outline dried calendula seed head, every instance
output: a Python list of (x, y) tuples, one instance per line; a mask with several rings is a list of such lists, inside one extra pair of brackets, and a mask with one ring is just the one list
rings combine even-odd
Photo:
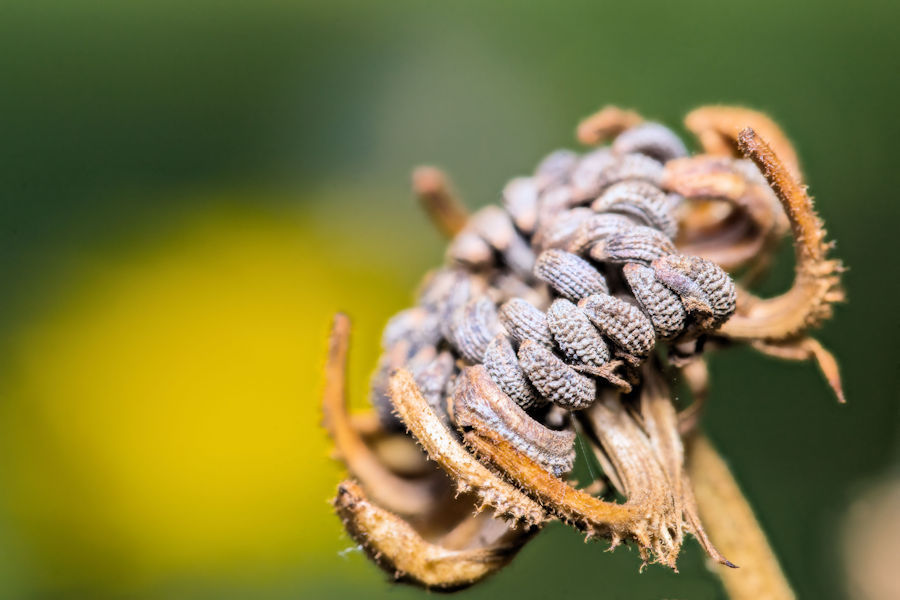
[(537, 422), (509, 398), (488, 375), (483, 366), (466, 367), (457, 384), (452, 401), (453, 420), (458, 427), (469, 428), (497, 433), (530, 458), (558, 477), (571, 471), (575, 457), (575, 434), (573, 430), (554, 431)]
[(637, 224), (633, 219), (623, 214), (609, 213), (602, 213), (593, 215), (581, 223), (578, 229), (568, 245), (568, 251), (577, 254), (585, 254), (596, 244), (609, 236), (633, 227)]
[(596, 294), (581, 300), (578, 305), (601, 332), (629, 355), (636, 358), (645, 357), (653, 347), (655, 343), (655, 333), (651, 321), (635, 306), (617, 298), (603, 294)]
[(628, 263), (640, 263), (648, 265), (654, 260), (660, 257), (675, 253), (677, 250), (671, 240), (659, 231), (651, 227), (641, 226), (635, 226), (623, 231), (609, 236), (592, 247), (589, 254), (592, 259), (603, 262)]
[(570, 410), (580, 410), (591, 405), (596, 397), (596, 382), (591, 378), (581, 374), (561, 360), (549, 349), (527, 339), (520, 347), (518, 354), (520, 363), (527, 376), (539, 393), (558, 406)]
[(519, 177), (512, 180), (505, 186), (502, 194), (503, 204), (519, 231), (529, 235), (533, 233), (537, 224), (539, 188), (534, 178), (528, 177)]
[(551, 249), (542, 253), (535, 264), (534, 273), (538, 279), (545, 281), (559, 294), (564, 297), (576, 302), (582, 298), (597, 293), (608, 293), (609, 289), (605, 279), (591, 264), (574, 254), (558, 249)]
[(695, 256), (671, 255), (656, 259), (651, 265), (658, 280), (679, 295), (686, 310), (708, 316), (699, 323), (705, 328), (715, 328), (726, 320), (734, 313), (736, 305), (736, 290), (733, 282), (727, 273), (715, 263)]
[(546, 403), (546, 399), (541, 396), (528, 379), (519, 363), (514, 349), (508, 337), (504, 334), (500, 334), (489, 344), (484, 357), (484, 366), (491, 378), (500, 388), (505, 393), (522, 408), (527, 409)]
[(592, 204), (591, 208), (597, 213), (608, 212), (620, 213), (633, 217), (647, 225), (655, 228), (664, 233), (667, 237), (672, 238), (676, 235), (678, 227), (672, 199), (654, 185), (645, 181), (624, 181), (611, 186), (596, 200)]
[(532, 340), (546, 346), (552, 346), (552, 338), (547, 324), (546, 315), (528, 302), (519, 298), (515, 298), (508, 301), (501, 306), (499, 313), (499, 320), (510, 336), (519, 341)]
[(623, 273), (635, 297), (652, 323), (658, 337), (664, 339), (668, 339), (677, 335), (684, 329), (687, 313), (679, 297), (656, 279), (653, 269), (643, 265), (631, 263), (623, 266)]
[(620, 154), (638, 153), (647, 155), (661, 162), (665, 162), (677, 158), (686, 156), (688, 152), (684, 144), (678, 136), (668, 128), (658, 123), (650, 122), (645, 122), (630, 128), (619, 135), (614, 141), (612, 147), (613, 151)]
[(554, 339), (561, 350), (568, 360), (590, 366), (599, 367), (608, 362), (610, 355), (608, 347), (601, 335), (581, 309), (567, 299), (556, 299), (547, 312), (547, 321)]
[(482, 296), (469, 302), (463, 309), (456, 314), (452, 327), (450, 340), (456, 349), (464, 359), (471, 363), (478, 363), (482, 362), (487, 346), (499, 332), (499, 327), (496, 308), (493, 302), (486, 297)]

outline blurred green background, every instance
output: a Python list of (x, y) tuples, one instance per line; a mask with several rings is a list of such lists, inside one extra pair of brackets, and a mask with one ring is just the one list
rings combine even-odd
[[(421, 273), (442, 260), (443, 242), (417, 211), (407, 189), (410, 168), (426, 161), (446, 168), (471, 207), (495, 201), (505, 180), (525, 172), (554, 147), (573, 146), (575, 122), (607, 102), (632, 108), (681, 130), (681, 117), (696, 105), (723, 102), (750, 106), (771, 113), (796, 143), (821, 213), (849, 270), (845, 279), (850, 298), (819, 336), (841, 361), (849, 405), (838, 406), (813, 365), (782, 363), (741, 349), (720, 353), (712, 361), (713, 395), (705, 426), (736, 472), (801, 598), (843, 598), (839, 527), (848, 504), (872, 482), (897, 472), (898, 382), (896, 294), (900, 3), (808, 0), (791, 2), (473, 2), (216, 1), (6, 0), (0, 12), (0, 597), (259, 598), (422, 597), (418, 590), (393, 586), (353, 548), (326, 504), (341, 473), (319, 428), (318, 398), (329, 315), (348, 310), (356, 322), (352, 365), (353, 405), (362, 406), (382, 324), (408, 302)], [(551, 526), (505, 571), (460, 597), (719, 598), (723, 591), (692, 542), (681, 559), (679, 575), (654, 566), (639, 575), (637, 554), (625, 548), (610, 554), (560, 526)], [(790, 251), (764, 289), (777, 292), (790, 281)]]

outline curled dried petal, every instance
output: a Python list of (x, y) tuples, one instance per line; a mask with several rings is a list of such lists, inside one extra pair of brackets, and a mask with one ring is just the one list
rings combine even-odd
[(551, 351), (545, 347), (528, 340), (520, 346), (518, 355), (521, 366), (532, 383), (541, 395), (557, 405), (570, 410), (579, 410), (591, 405), (596, 397), (596, 384), (594, 380), (579, 373), (560, 359)]
[(603, 276), (589, 263), (575, 254), (558, 249), (552, 249), (544, 252), (539, 256), (535, 266), (535, 275), (540, 279), (548, 283), (560, 295), (575, 302), (586, 296), (598, 293), (608, 293), (609, 289)]
[(482, 365), (465, 368), (457, 383), (452, 403), (453, 419), (458, 427), (492, 431), (509, 441), (512, 445), (559, 478), (572, 470), (575, 457), (575, 433), (571, 428), (560, 431), (551, 430), (537, 422), (507, 396), (490, 377)]
[(641, 123), (644, 119), (639, 114), (631, 110), (624, 110), (612, 105), (608, 105), (580, 122), (577, 128), (577, 139), (584, 145), (595, 145), (612, 138), (624, 131)]

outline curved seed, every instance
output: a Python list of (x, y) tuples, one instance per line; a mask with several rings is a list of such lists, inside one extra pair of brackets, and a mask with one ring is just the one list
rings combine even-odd
[(588, 407), (594, 402), (596, 395), (596, 382), (591, 378), (579, 373), (556, 356), (553, 352), (537, 343), (528, 340), (521, 344), (518, 354), (520, 363), (527, 376), (539, 393), (554, 403), (569, 410), (578, 410)]
[(663, 164), (643, 154), (632, 153), (616, 157), (616, 161), (602, 172), (598, 182), (600, 191), (618, 182), (628, 180), (642, 180), (659, 186), (663, 176)]
[(705, 314), (709, 317), (700, 321), (701, 326), (708, 329), (717, 327), (723, 323), (734, 313), (736, 304), (736, 290), (733, 282), (727, 273), (715, 263), (695, 256), (671, 255), (656, 259), (651, 265), (658, 280), (680, 296), (685, 308), (689, 311)]
[(626, 352), (634, 357), (645, 357), (653, 347), (655, 342), (655, 332), (651, 321), (636, 307), (624, 301), (608, 295), (600, 294), (591, 296), (580, 301), (578, 305), (601, 332)]
[(658, 229), (670, 238), (674, 237), (678, 230), (672, 199), (654, 185), (645, 181), (624, 181), (609, 187), (597, 200), (593, 202), (591, 208), (598, 213), (607, 212), (613, 212), (625, 214), (636, 218), (642, 221), (647, 225)]
[(629, 129), (620, 134), (613, 143), (612, 147), (613, 151), (620, 154), (639, 153), (647, 155), (663, 163), (672, 159), (687, 156), (688, 152), (682, 140), (668, 128), (658, 123), (650, 122), (645, 122)]
[(466, 361), (472, 363), (478, 363), (482, 362), (487, 346), (499, 331), (496, 308), (493, 302), (483, 296), (469, 302), (463, 309), (456, 314), (451, 329), (450, 341)]
[(546, 282), (564, 297), (575, 302), (590, 295), (598, 293), (608, 293), (609, 289), (603, 276), (588, 262), (572, 253), (557, 249), (551, 249), (542, 253), (535, 264), (534, 273), (538, 278)]
[(416, 352), (419, 347), (436, 345), (441, 340), (440, 320), (439, 315), (422, 306), (417, 306), (399, 312), (389, 319), (383, 331), (381, 343), (383, 349), (388, 350), (401, 340), (409, 341), (411, 348), (411, 352)]
[(623, 266), (623, 273), (635, 297), (652, 323), (658, 337), (665, 339), (673, 338), (685, 328), (686, 311), (678, 296), (671, 291), (656, 279), (652, 268), (632, 263)]
[(519, 298), (514, 298), (501, 305), (499, 312), (499, 320), (511, 337), (521, 342), (531, 340), (549, 347), (553, 344), (545, 314), (528, 302)]
[(592, 246), (610, 235), (624, 231), (636, 225), (635, 221), (625, 215), (613, 213), (602, 213), (593, 215), (582, 222), (569, 244), (568, 251), (577, 254), (584, 254), (589, 251)]
[(468, 226), (455, 236), (448, 248), (447, 253), (448, 259), (453, 262), (475, 270), (486, 268), (493, 264), (494, 254), (489, 244)]
[(465, 369), (453, 397), (452, 409), (454, 420), (458, 427), (471, 427), (483, 431), (490, 431), (500, 435), (527, 456), (558, 477), (568, 473), (573, 467), (575, 456), (575, 432), (571, 429), (556, 431), (549, 429), (528, 415), (520, 406), (516, 405), (488, 375), (483, 367), (476, 366)]
[(454, 356), (447, 350), (441, 352), (426, 362), (422, 359), (417, 359), (418, 354), (410, 360), (407, 366), (424, 398), (445, 424), (449, 422), (445, 397), (445, 391), (456, 370)]
[(578, 162), (579, 156), (576, 152), (566, 149), (561, 149), (553, 152), (547, 156), (540, 162), (535, 171), (535, 178), (538, 184), (539, 189), (544, 189), (556, 183), (564, 181)]
[(491, 205), (483, 208), (473, 214), (470, 220), (470, 225), (473, 230), (492, 247), (501, 252), (508, 249), (510, 245), (518, 236), (508, 213), (498, 206)]
[(599, 367), (607, 363), (610, 357), (609, 348), (599, 332), (580, 308), (568, 300), (564, 299), (556, 299), (547, 312), (547, 321), (554, 339), (560, 349), (569, 361), (595, 367)]
[(507, 335), (500, 334), (489, 344), (484, 357), (484, 366), (493, 381), (498, 385), (500, 389), (525, 410), (546, 403), (546, 399), (541, 396), (530, 382), (519, 364), (518, 359)]
[(676, 248), (670, 239), (654, 228), (643, 226), (635, 226), (625, 231), (611, 235), (592, 247), (589, 254), (592, 259), (603, 262), (635, 262), (649, 265), (654, 259), (677, 252)]
[(520, 177), (512, 180), (505, 186), (502, 195), (503, 203), (513, 222), (518, 229), (527, 235), (532, 234), (537, 224), (538, 206), (538, 187), (534, 178), (528, 177)]
[(591, 210), (585, 207), (577, 207), (572, 209), (562, 211), (547, 220), (546, 225), (541, 224), (535, 237), (534, 242), (537, 247), (544, 250), (552, 248), (566, 248), (582, 224), (594, 214)]
[(604, 171), (615, 165), (616, 159), (608, 148), (599, 148), (583, 156), (571, 173), (570, 180), (574, 195), (583, 201), (595, 197), (602, 188), (600, 184)]

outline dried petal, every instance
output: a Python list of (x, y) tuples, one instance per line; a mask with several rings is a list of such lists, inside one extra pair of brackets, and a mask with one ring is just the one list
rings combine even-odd
[(546, 346), (552, 346), (552, 338), (547, 324), (546, 315), (525, 300), (519, 298), (515, 298), (508, 301), (501, 306), (499, 313), (499, 320), (510, 336), (519, 341), (532, 340)]
[(478, 365), (464, 370), (458, 381), (452, 403), (453, 420), (458, 427), (490, 431), (497, 433), (530, 458), (559, 478), (572, 470), (575, 456), (575, 432), (571, 429), (556, 431), (547, 428), (536, 421), (510, 399), (490, 377), (483, 366)]
[(648, 265), (654, 260), (660, 257), (675, 253), (676, 248), (669, 238), (656, 229), (644, 226), (634, 226), (628, 230), (608, 236), (602, 241), (595, 244), (590, 251), (590, 256), (595, 260), (603, 262), (635, 262)]
[(665, 339), (673, 338), (684, 329), (687, 313), (678, 296), (667, 288), (656, 279), (653, 269), (642, 265), (632, 263), (623, 266), (623, 273), (635, 297), (652, 323), (658, 337)]
[(596, 395), (596, 384), (594, 380), (579, 373), (560, 359), (550, 350), (529, 340), (522, 343), (518, 353), (520, 364), (528, 377), (540, 394), (559, 406), (571, 410), (579, 410), (591, 405)]
[(577, 304), (601, 332), (626, 352), (634, 357), (645, 357), (655, 344), (655, 333), (651, 322), (637, 307), (609, 295), (597, 294), (584, 299)]
[(671, 198), (664, 193), (656, 186), (645, 181), (632, 181), (621, 182), (611, 186), (596, 200), (592, 204), (591, 208), (598, 213), (607, 212), (621, 213), (636, 218), (651, 227), (655, 228), (664, 233), (667, 237), (672, 238), (676, 235), (678, 227)]
[(537, 277), (551, 285), (559, 294), (575, 302), (590, 295), (598, 293), (608, 293), (609, 289), (604, 278), (591, 264), (574, 254), (558, 249), (552, 249), (544, 252), (540, 255), (533, 271)]
[(506, 335), (500, 334), (488, 346), (484, 359), (484, 366), (490, 376), (502, 390), (520, 406), (526, 410), (536, 405), (545, 404), (546, 400), (537, 391), (526, 376), (519, 363), (515, 352), (509, 339)]

